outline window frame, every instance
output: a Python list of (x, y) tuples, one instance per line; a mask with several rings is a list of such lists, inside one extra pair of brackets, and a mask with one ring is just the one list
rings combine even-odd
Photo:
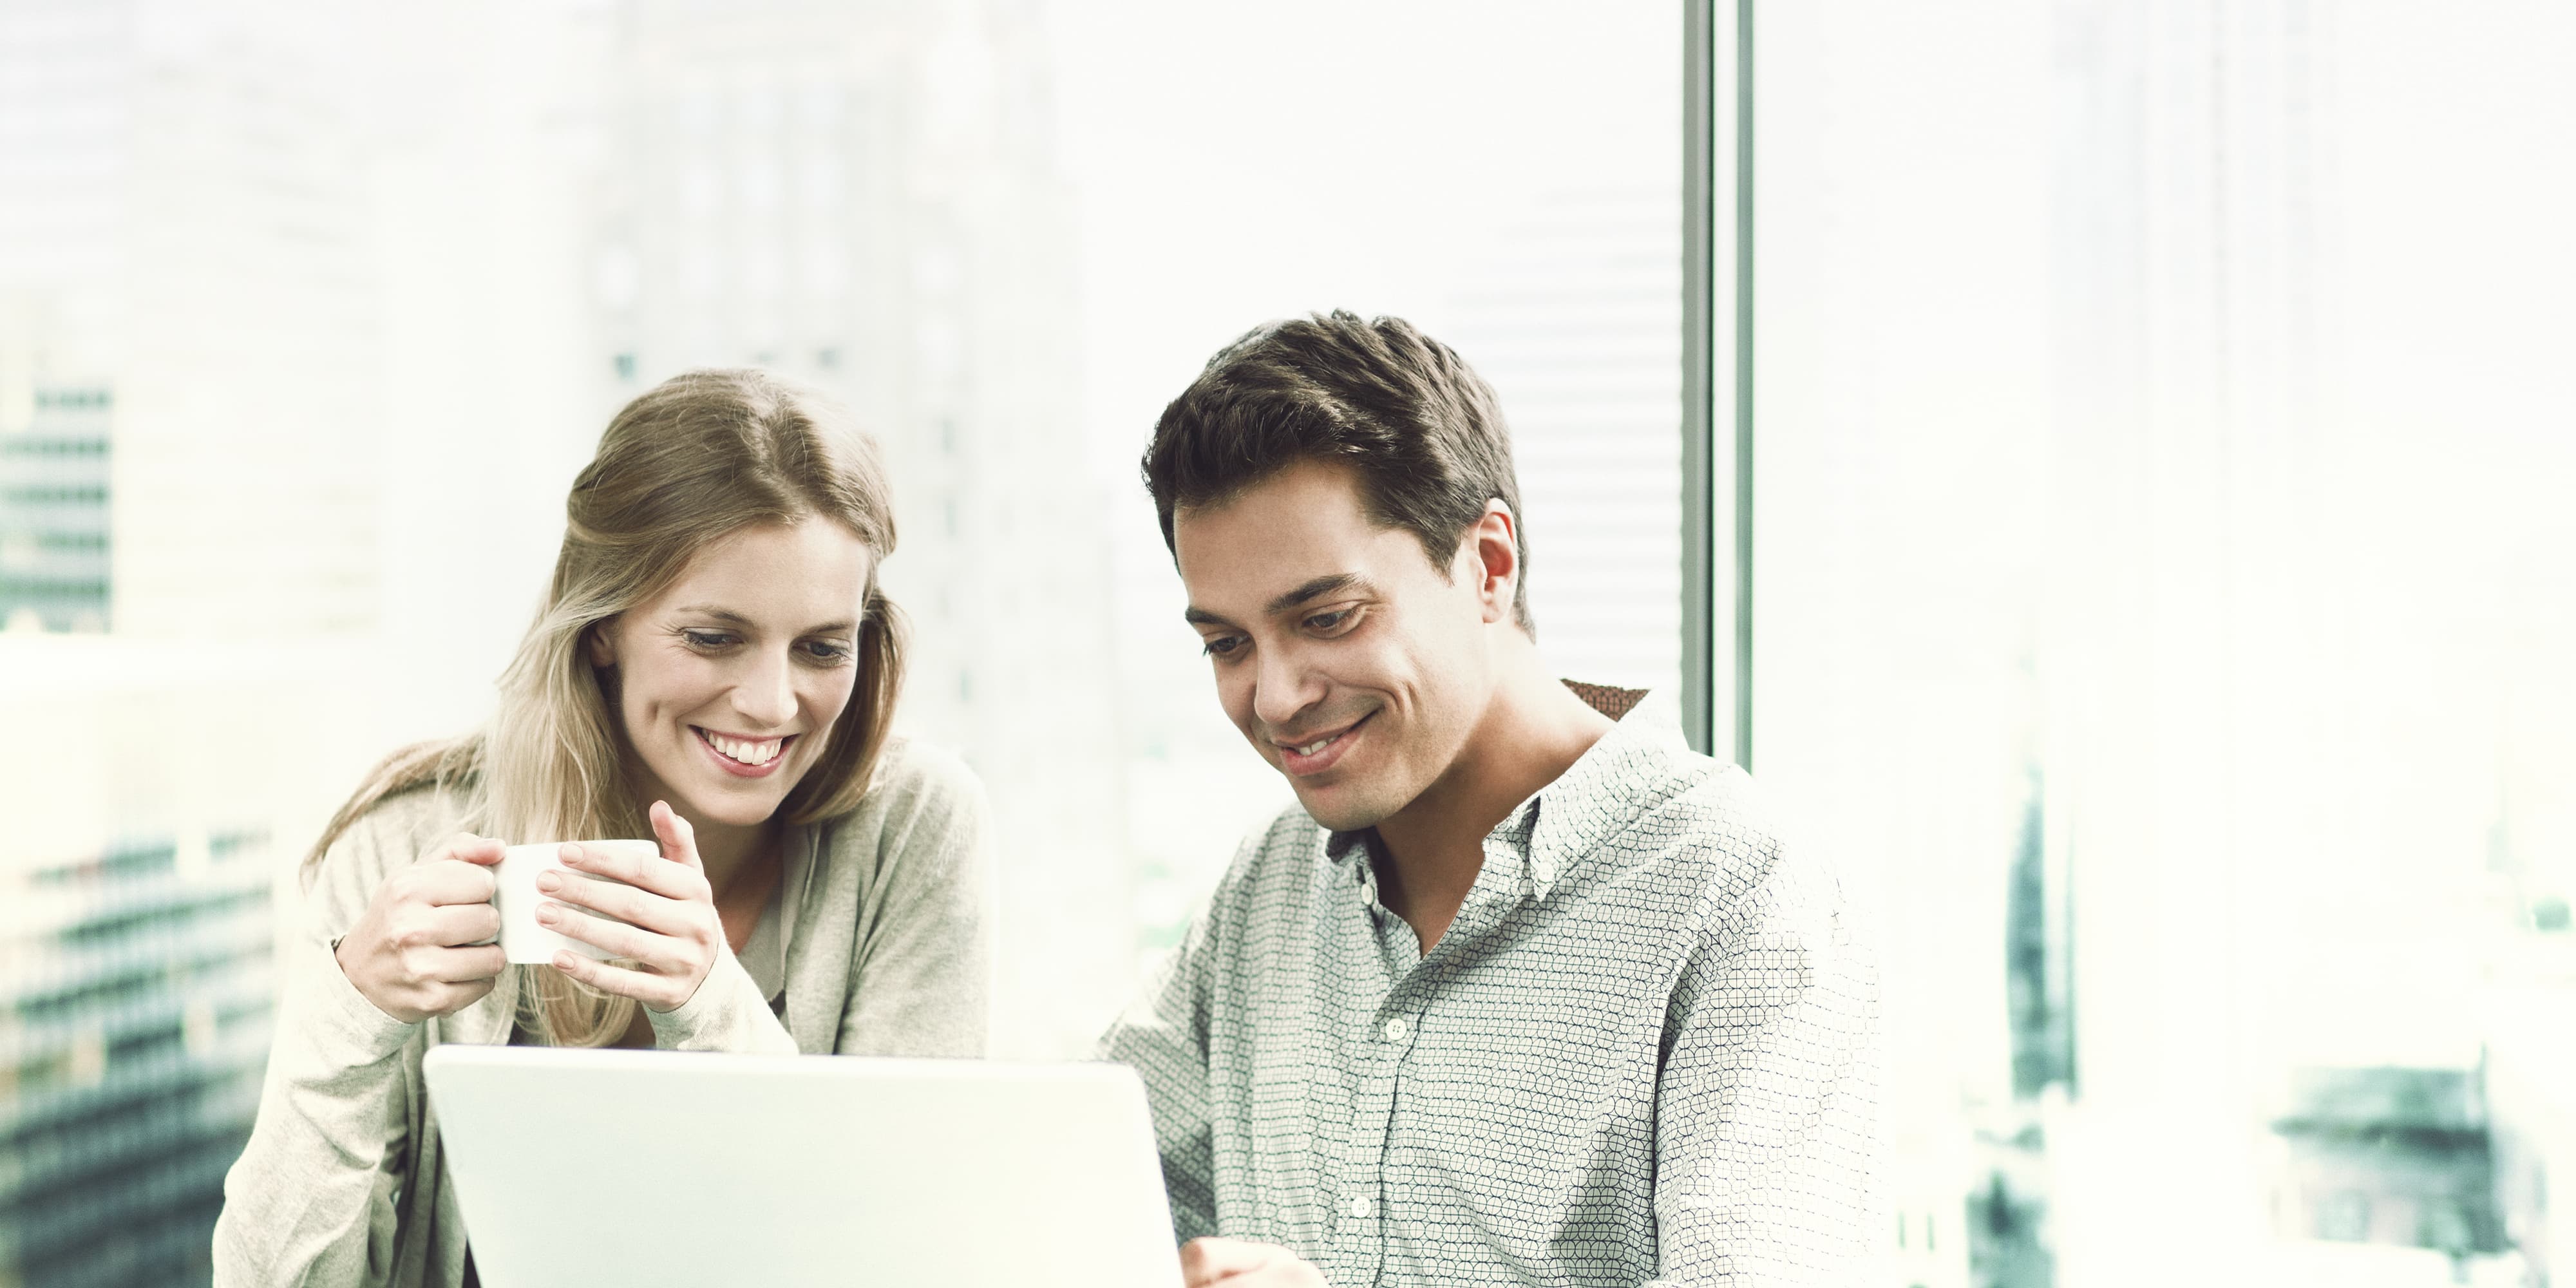
[(1753, 510), (1754, 452), (1753, 322), (1754, 152), (1753, 0), (1684, 0), (1684, 27), (1682, 545), (1682, 724), (1693, 749), (1751, 768), (1753, 761)]

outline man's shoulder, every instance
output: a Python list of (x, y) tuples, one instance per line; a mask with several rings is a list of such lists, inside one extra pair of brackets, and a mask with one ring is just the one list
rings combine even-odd
[(1627, 779), (1613, 790), (1628, 797), (1625, 808), (1601, 824), (1590, 846), (1610, 869), (1628, 871), (1651, 864), (1667, 879), (1695, 888), (1720, 905), (1735, 902), (1767, 883), (1814, 866), (1814, 856), (1789, 838), (1780, 813), (1756, 779), (1740, 766), (1715, 759), (1676, 743), (1647, 749), (1621, 770)]

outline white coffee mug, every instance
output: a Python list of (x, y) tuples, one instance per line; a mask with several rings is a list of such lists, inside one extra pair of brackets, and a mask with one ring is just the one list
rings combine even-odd
[[(562, 841), (506, 847), (496, 873), (495, 901), (502, 921), (498, 940), (512, 964), (547, 964), (558, 951), (568, 951), (596, 960), (609, 960), (614, 953), (546, 928), (536, 920), (536, 910), (551, 899), (536, 887), (537, 878), (546, 871), (559, 870), (595, 881), (614, 883), (614, 879), (565, 867), (560, 856)], [(598, 840), (579, 842), (591, 849), (655, 859), (661, 857), (658, 843), (641, 840)], [(569, 903), (560, 905), (575, 915), (602, 916)]]

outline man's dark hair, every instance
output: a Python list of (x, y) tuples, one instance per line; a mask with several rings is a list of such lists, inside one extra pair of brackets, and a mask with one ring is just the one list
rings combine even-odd
[(1445, 578), (1464, 535), (1497, 497), (1511, 509), (1520, 570), (1513, 608), (1519, 626), (1536, 635), (1527, 600), (1528, 545), (1506, 423), (1491, 388), (1453, 351), (1397, 317), (1369, 320), (1338, 310), (1259, 326), (1217, 353), (1198, 377), (1162, 414), (1141, 464), (1168, 550), (1173, 548), (1175, 510), (1222, 503), (1298, 461), (1345, 463), (1358, 474), (1366, 514), (1378, 525), (1411, 532)]

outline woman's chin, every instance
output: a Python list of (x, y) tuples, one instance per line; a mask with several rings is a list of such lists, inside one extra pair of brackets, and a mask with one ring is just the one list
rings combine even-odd
[(683, 803), (691, 816), (702, 825), (746, 827), (764, 824), (774, 815), (786, 792), (776, 784), (762, 783), (717, 793), (691, 793), (692, 798)]

